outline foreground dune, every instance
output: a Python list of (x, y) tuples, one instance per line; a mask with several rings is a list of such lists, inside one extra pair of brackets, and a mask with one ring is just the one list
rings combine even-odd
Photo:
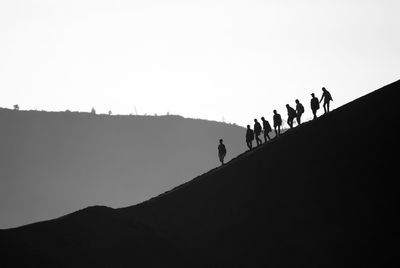
[(1, 231), (0, 238), (2, 256), (1, 261), (10, 266), (65, 267), (386, 267), (389, 263), (398, 265), (398, 223), (397, 219), (399, 184), (397, 177), (397, 162), (390, 152), (399, 146), (394, 123), (398, 119), (397, 104), (400, 86), (398, 81), (339, 108), (328, 114), (285, 133), (282, 137), (252, 151), (239, 156), (223, 167), (215, 169), (155, 198), (134, 206), (118, 209), (97, 206), (87, 208), (54, 220)]

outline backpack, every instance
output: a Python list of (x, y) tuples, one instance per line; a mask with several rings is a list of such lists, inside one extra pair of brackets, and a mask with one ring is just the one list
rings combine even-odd
[(256, 134), (260, 134), (262, 130), (261, 125), (257, 122), (254, 127), (254, 131)]
[(327, 94), (326, 98), (330, 101), (332, 101), (333, 100), (331, 95), (328, 91)]
[(251, 141), (254, 140), (254, 134), (253, 130), (249, 129), (248, 129), (246, 133), (246, 139), (247, 141)]
[(296, 115), (296, 111), (291, 107), (289, 107), (288, 110), (288, 116), (291, 117), (295, 117)]
[(298, 106), (299, 110), (298, 108), (299, 112), (298, 110), (299, 114), (305, 113), (304, 112), (304, 107), (300, 102), (299, 104), (299, 108)]
[(315, 98), (312, 98), (311, 102), (311, 106), (313, 110), (318, 110), (320, 107), (318, 98), (314, 97)]
[(272, 130), (271, 126), (268, 121), (264, 121), (263, 126), (264, 124), (264, 131), (268, 132), (267, 133), (271, 131), (272, 131)]
[(279, 126), (282, 124), (282, 120), (280, 115), (279, 114), (275, 114), (273, 118), (274, 120), (274, 126), (280, 125)]

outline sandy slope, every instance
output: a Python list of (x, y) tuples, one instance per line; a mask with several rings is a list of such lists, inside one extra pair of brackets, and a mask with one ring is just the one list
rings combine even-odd
[[(142, 267), (387, 267), (388, 263), (398, 264), (398, 223), (399, 183), (396, 176), (397, 162), (387, 151), (397, 150), (398, 144), (394, 123), (399, 115), (396, 107), (400, 86), (398, 81), (352, 102), (318, 119), (288, 132), (279, 139), (233, 160), (227, 165), (204, 174), (170, 192), (138, 205), (115, 210), (104, 207), (91, 207), (55, 220), (0, 232), (0, 240), (4, 248), (2, 261), (23, 264), (33, 264), (65, 266)], [(385, 131), (372, 131), (383, 126)]]

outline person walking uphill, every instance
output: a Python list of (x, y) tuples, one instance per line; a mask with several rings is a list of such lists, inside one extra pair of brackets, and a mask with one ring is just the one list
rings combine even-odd
[(317, 97), (316, 98), (314, 93), (311, 94), (312, 98), (310, 102), (311, 109), (314, 117), (312, 118), (315, 119), (317, 118), (317, 109), (318, 111), (320, 107), (318, 98)]
[(324, 109), (324, 113), (325, 113), (329, 112), (330, 108), (330, 101), (333, 101), (333, 99), (331, 95), (326, 89), (324, 86), (322, 89), (323, 93), (320, 101), (318, 102), (321, 103), (323, 99), (324, 101), (323, 107)]
[(218, 146), (218, 153), (219, 159), (221, 163), (222, 166), (224, 163), (224, 159), (226, 155), (226, 148), (224, 144), (223, 145), (223, 141), (221, 138), (219, 141), (220, 144)]
[(258, 119), (254, 119), (254, 133), (257, 145), (258, 146), (262, 144), (262, 140), (259, 137), (260, 133), (261, 135), (262, 129), (260, 123), (256, 120)]
[(263, 116), (261, 119), (263, 123), (263, 128), (264, 138), (264, 142), (267, 142), (267, 137), (269, 141), (271, 139), (269, 135), (269, 132), (273, 131), (272, 130), (270, 123), (266, 120), (265, 119)]
[(276, 110), (273, 111), (274, 115), (273, 116), (274, 128), (276, 136), (277, 137), (279, 137), (281, 133), (280, 130), (280, 128), (282, 124), (282, 119), (280, 114), (278, 114)]
[(296, 116), (296, 112), (295, 109), (294, 109), (288, 104), (286, 104), (287, 111), (288, 113), (288, 117), (287, 122), (291, 129), (292, 127), (293, 129), (293, 121)]
[(301, 123), (301, 117), (304, 112), (304, 106), (300, 103), (298, 99), (295, 100), (296, 104), (296, 120), (299, 126)]
[(251, 151), (252, 148), (252, 143), (254, 139), (254, 133), (252, 129), (251, 130), (250, 125), (247, 125), (246, 137), (246, 141), (247, 145)]

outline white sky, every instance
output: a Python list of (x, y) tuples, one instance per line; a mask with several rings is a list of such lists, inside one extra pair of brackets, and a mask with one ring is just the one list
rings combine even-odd
[[(99, 114), (112, 109), (113, 113), (130, 114), (136, 106), (139, 114), (180, 114), (187, 117), (221, 120), (223, 116), (229, 122), (245, 125), (261, 115), (271, 120), (273, 108), (286, 117), (285, 103), (293, 104), (297, 97), (308, 108), (311, 91), (321, 95), (321, 87), (325, 86), (331, 93), (334, 99), (333, 107), (337, 107), (400, 78), (400, 0), (306, 0), (302, 1), (266, 0), (221, 1), (133, 0), (0, 0), (0, 107), (10, 108), (16, 103), (23, 109), (89, 111), (94, 106)], [(307, 108), (306, 117), (311, 115)]]

